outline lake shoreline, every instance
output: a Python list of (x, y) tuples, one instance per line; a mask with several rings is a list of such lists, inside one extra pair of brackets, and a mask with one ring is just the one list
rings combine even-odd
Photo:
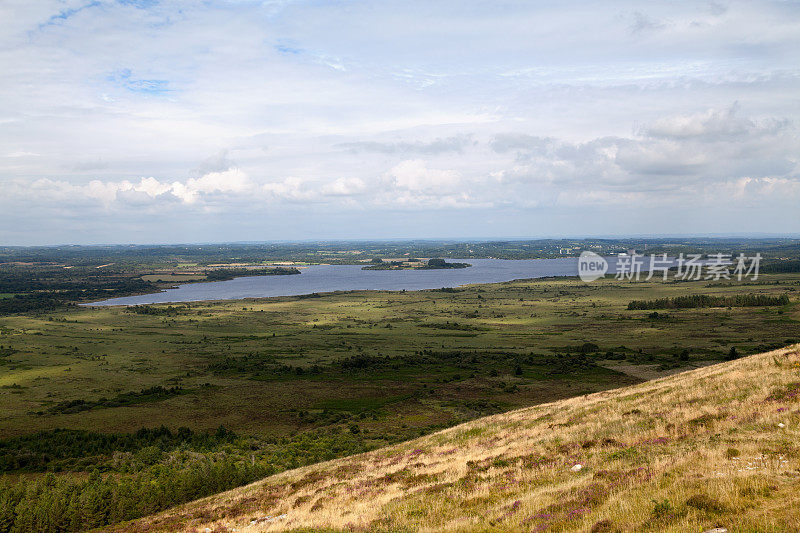
[(363, 265), (310, 265), (303, 268), (300, 275), (282, 276), (242, 276), (230, 280), (193, 282), (142, 295), (130, 296), (80, 303), (86, 307), (146, 305), (168, 303), (172, 304), (194, 302), (257, 299), (280, 297), (292, 297), (360, 291), (416, 291), (515, 281), (523, 279), (560, 278), (577, 276), (577, 257), (566, 258), (509, 260), (501, 259), (465, 259), (459, 260), (470, 264), (472, 268), (391, 270), (362, 270)]

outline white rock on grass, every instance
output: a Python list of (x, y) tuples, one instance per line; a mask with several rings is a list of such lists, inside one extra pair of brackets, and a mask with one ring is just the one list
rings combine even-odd
[(583, 465), (579, 464), (575, 464), (571, 469), (572, 472), (579, 472), (583, 467)]
[(718, 528), (714, 528), (707, 530), (706, 530), (702, 533), (728, 533), (728, 529), (724, 527), (716, 527)]
[(783, 423), (778, 423), (778, 427), (780, 428), (784, 428), (785, 426), (785, 424)]

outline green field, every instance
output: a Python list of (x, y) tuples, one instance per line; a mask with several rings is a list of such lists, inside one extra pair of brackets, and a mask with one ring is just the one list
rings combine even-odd
[[(637, 378), (608, 369), (638, 364), (657, 371), (696, 365), (724, 358), (732, 346), (741, 354), (753, 353), (800, 338), (796, 294), (800, 275), (764, 275), (756, 285), (710, 285), (704, 282), (670, 283), (629, 283), (608, 279), (588, 285), (569, 279), (522, 281), (445, 291), (341, 293), (315, 298), (282, 298), (150, 307), (154, 314), (133, 313), (123, 308), (81, 308), (39, 317), (15, 316), (0, 318), (0, 344), (7, 352), (0, 360), (0, 431), (7, 436), (60, 427), (123, 432), (156, 425), (210, 429), (220, 425), (254, 434), (280, 435), (330, 424), (332, 418), (347, 416), (377, 436), (393, 439), (482, 414), (631, 383)], [(789, 306), (679, 309), (659, 312), (626, 310), (629, 301), (698, 294), (724, 295), (743, 293), (790, 295)], [(58, 411), (59, 402), (79, 400), (95, 402), (157, 386), (182, 390), (171, 397), (118, 406), (101, 405), (75, 413)]]
[[(545, 279), (416, 292), (353, 292), (301, 297), (113, 308), (75, 307), (43, 313), (0, 317), (0, 470), (8, 482), (57, 472), (27, 492), (8, 491), (6, 508), (26, 509), (27, 514), (8, 511), (18, 525), (42, 530), (80, 530), (148, 514), (178, 503), (232, 487), (287, 468), (380, 447), (484, 415), (608, 389), (796, 342), (800, 337), (799, 274), (763, 274), (757, 282), (625, 282), (607, 278), (587, 285), (575, 279)], [(55, 495), (46, 501), (61, 502), (116, 501), (117, 511), (93, 511), (100, 503), (80, 503), (69, 525), (30, 521), (43, 513), (37, 499), (25, 500), (38, 489)], [(628, 310), (631, 301), (649, 301), (646, 306), (738, 301), (771, 305)], [(169, 428), (154, 434), (134, 431), (161, 426)], [(0, 478), (0, 521), (3, 517), (3, 482)], [(51, 432), (59, 427), (91, 433)], [(125, 441), (124, 453), (109, 443)], [(28, 440), (24, 436), (47, 430)]]

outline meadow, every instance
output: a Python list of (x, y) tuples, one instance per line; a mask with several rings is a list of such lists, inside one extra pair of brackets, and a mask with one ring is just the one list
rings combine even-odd
[[(734, 347), (739, 354), (751, 354), (800, 338), (796, 296), (800, 278), (797, 274), (763, 275), (757, 284), (693, 282), (623, 282), (608, 278), (588, 285), (573, 279), (532, 280), (436, 291), (339, 293), (321, 296), (114, 308), (79, 308), (32, 317), (21, 315), (0, 318), (0, 384), (1, 430), (5, 437), (58, 427), (123, 432), (154, 425), (215, 429), (219, 426), (256, 434), (279, 435), (328, 424), (331, 416), (354, 418), (366, 431), (395, 438), (487, 413), (632, 383), (638, 377), (615, 369), (639, 366), (658, 372), (686, 368), (724, 359)], [(656, 310), (628, 310), (631, 301), (700, 294), (723, 296), (745, 293), (790, 297), (787, 305)], [(179, 394), (113, 405), (115, 396), (137, 394), (153, 387), (181, 390)], [(75, 401), (95, 402), (97, 406), (73, 413), (60, 404)]]
[[(631, 282), (605, 278), (589, 284), (566, 278), (529, 280), (418, 292), (354, 292), (266, 299), (112, 308), (77, 307), (0, 317), (0, 459), (8, 508), (30, 508), (21, 525), (48, 514), (35, 508), (39, 493), (53, 493), (52, 502), (74, 502), (72, 523), (36, 523), (43, 530), (79, 530), (130, 519), (288, 469), (405, 441), (482, 416), (610, 389), (790, 344), (800, 339), (799, 274), (764, 274), (756, 282)], [(730, 303), (742, 295), (766, 305), (629, 310), (630, 302), (679, 298)], [(41, 451), (36, 444), (67, 439), (71, 444), (56, 456)], [(138, 492), (155, 485), (160, 496), (143, 499)], [(101, 443), (128, 442), (121, 455)], [(117, 509), (96, 509), (105, 500), (118, 502)], [(143, 438), (129, 442), (126, 436), (142, 431)], [(14, 520), (22, 520), (16, 511), (7, 512), (13, 526)], [(163, 427), (155, 441), (147, 432)], [(59, 433), (60, 428), (86, 433)]]

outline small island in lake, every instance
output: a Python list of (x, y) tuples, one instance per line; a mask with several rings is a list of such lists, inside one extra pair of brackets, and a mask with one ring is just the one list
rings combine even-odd
[(227, 281), (238, 277), (253, 276), (288, 275), (293, 275), (301, 273), (299, 269), (292, 267), (273, 267), (269, 268), (248, 269), (246, 268), (225, 268), (206, 271), (206, 281)]
[(377, 258), (372, 260), (370, 265), (362, 268), (362, 270), (420, 270), (443, 269), (453, 269), (466, 268), (472, 266), (470, 263), (449, 263), (440, 258), (431, 258), (426, 262), (422, 260), (413, 258), (407, 260), (387, 261)]

